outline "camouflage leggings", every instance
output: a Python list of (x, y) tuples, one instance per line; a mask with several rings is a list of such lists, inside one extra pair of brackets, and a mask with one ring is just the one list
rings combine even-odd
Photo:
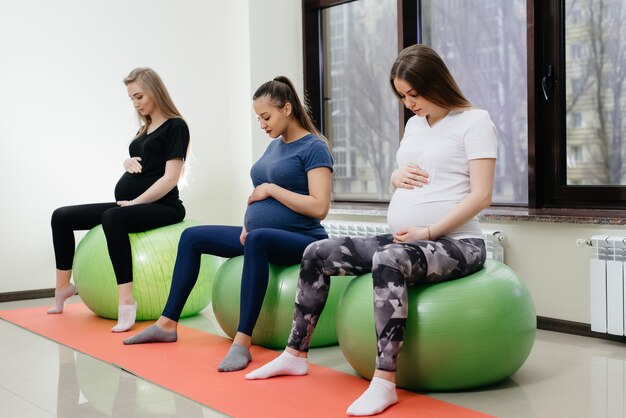
[(402, 346), (407, 315), (407, 285), (443, 282), (467, 276), (481, 269), (485, 263), (486, 253), (484, 241), (476, 238), (459, 239), (441, 238), (434, 241), (421, 241), (409, 243), (394, 243), (391, 234), (371, 237), (342, 237), (323, 240), (310, 244), (304, 252), (297, 292), (294, 318), (288, 346), (299, 351), (308, 351), (311, 336), (328, 297), (331, 276), (356, 275), (372, 272), (374, 289), (374, 304), (378, 351), (376, 366), (378, 370), (396, 371), (397, 357)]

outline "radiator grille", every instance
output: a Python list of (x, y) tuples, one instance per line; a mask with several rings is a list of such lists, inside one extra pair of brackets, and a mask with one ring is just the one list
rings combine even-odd
[(592, 331), (612, 334), (621, 336), (625, 335), (626, 311), (624, 304), (626, 297), (626, 237), (620, 236), (597, 235), (590, 238), (590, 242), (593, 248), (593, 252), (590, 262), (590, 293), (591, 315), (591, 327)]
[[(323, 221), (322, 224), (331, 238), (333, 237), (352, 236), (369, 236), (386, 234), (390, 233), (388, 225), (383, 223), (371, 222), (343, 221)], [(483, 230), (483, 238), (485, 241), (487, 253), (487, 257), (504, 263), (504, 249), (502, 243), (504, 236), (500, 231), (488, 230)]]

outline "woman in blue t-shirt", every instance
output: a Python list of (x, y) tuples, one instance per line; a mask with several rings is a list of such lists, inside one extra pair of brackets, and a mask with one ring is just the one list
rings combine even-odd
[(124, 79), (129, 95), (140, 119), (141, 127), (129, 146), (129, 157), (123, 164), (125, 172), (116, 185), (114, 193), (115, 202), (87, 204), (61, 207), (54, 211), (51, 222), (56, 263), (55, 306), (49, 310), (49, 314), (62, 314), (65, 301), (76, 293), (76, 288), (70, 283), (75, 247), (74, 231), (91, 229), (101, 223), (106, 237), (108, 250), (118, 285), (118, 322), (112, 332), (123, 332), (129, 330), (135, 323), (137, 305), (132, 294), (132, 257), (129, 233), (141, 232), (181, 222), (185, 216), (185, 208), (180, 200), (177, 185), (183, 171), (183, 167), (189, 144), (189, 132), (186, 124), (173, 102), (163, 82), (156, 72), (149, 68), (136, 68)]
[[(460, 279), (481, 270), (486, 260), (486, 248), (476, 216), (491, 203), (497, 152), (497, 130), (487, 112), (474, 107), (464, 96), (441, 57), (428, 46), (419, 44), (406, 47), (399, 55), (390, 71), (390, 83), (394, 93), (414, 115), (407, 122), (397, 156), (398, 167), (391, 175), (392, 196), (387, 213), (387, 221), (392, 233), (377, 236), (339, 237), (314, 242), (304, 251), (296, 297), (294, 319), (287, 346), (281, 355), (260, 368), (247, 374), (245, 379), (264, 379), (281, 375), (306, 375), (308, 371), (308, 350), (317, 321), (322, 313), (330, 290), (331, 276), (372, 274), (374, 291), (374, 318), (377, 347), (374, 375), (367, 390), (349, 406), (346, 412), (348, 416), (368, 416), (380, 413), (398, 401), (395, 382), (399, 356), (404, 340), (408, 315), (408, 287)], [(458, 316), (465, 313), (459, 308)]]
[(327, 214), (330, 204), (332, 185), (332, 156), (323, 136), (318, 132), (289, 79), (281, 76), (260, 86), (253, 96), (253, 107), (261, 128), (273, 139), (262, 156), (252, 167), (251, 174), (254, 190), (249, 197), (243, 227), (227, 226), (199, 226), (186, 229), (181, 236), (170, 293), (162, 315), (155, 324), (138, 334), (124, 341), (125, 345), (152, 342), (173, 342), (177, 340), (177, 323), (185, 303), (197, 280), (202, 253), (224, 257), (244, 255), (239, 329), (230, 350), (218, 367), (218, 371), (232, 371), (244, 369), (251, 360), (250, 349), (252, 332), (260, 311), (267, 287), (269, 270), (267, 262), (279, 265), (300, 264), (304, 250), (310, 243), (328, 237), (320, 222)]

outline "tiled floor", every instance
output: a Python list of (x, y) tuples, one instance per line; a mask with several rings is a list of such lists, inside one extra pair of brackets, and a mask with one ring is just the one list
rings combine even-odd
[[(224, 415), (129, 374), (122, 370), (72, 350), (0, 320), (0, 418), (51, 417), (183, 417), (187, 418), (220, 417)], [(542, 331), (538, 331), (535, 346), (525, 365), (510, 379), (498, 385), (480, 390), (451, 393), (428, 394), (433, 397), (503, 418), (626, 418), (626, 344)], [(311, 361), (348, 372), (353, 372), (337, 347), (311, 350)], [(213, 332), (219, 332), (209, 308), (203, 315), (182, 321), (185, 325)], [(0, 309), (9, 309), (50, 304), (50, 300), (34, 300), (0, 304)]]

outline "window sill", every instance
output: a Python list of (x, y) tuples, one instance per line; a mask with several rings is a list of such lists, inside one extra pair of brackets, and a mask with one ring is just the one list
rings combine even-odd
[(490, 221), (529, 221), (551, 223), (565, 223), (578, 224), (601, 225), (626, 225), (626, 211), (622, 210), (604, 210), (582, 209), (557, 209), (553, 208), (549, 209), (534, 209), (511, 207), (491, 207), (483, 211), (479, 216), (479, 220)]
[[(561, 223), (600, 225), (626, 225), (626, 210), (562, 209), (531, 209), (519, 207), (506, 207), (494, 206), (483, 211), (479, 216), (479, 220), (487, 222), (496, 221), (505, 221)], [(386, 217), (388, 204), (384, 203), (333, 202), (329, 215), (348, 216)]]

